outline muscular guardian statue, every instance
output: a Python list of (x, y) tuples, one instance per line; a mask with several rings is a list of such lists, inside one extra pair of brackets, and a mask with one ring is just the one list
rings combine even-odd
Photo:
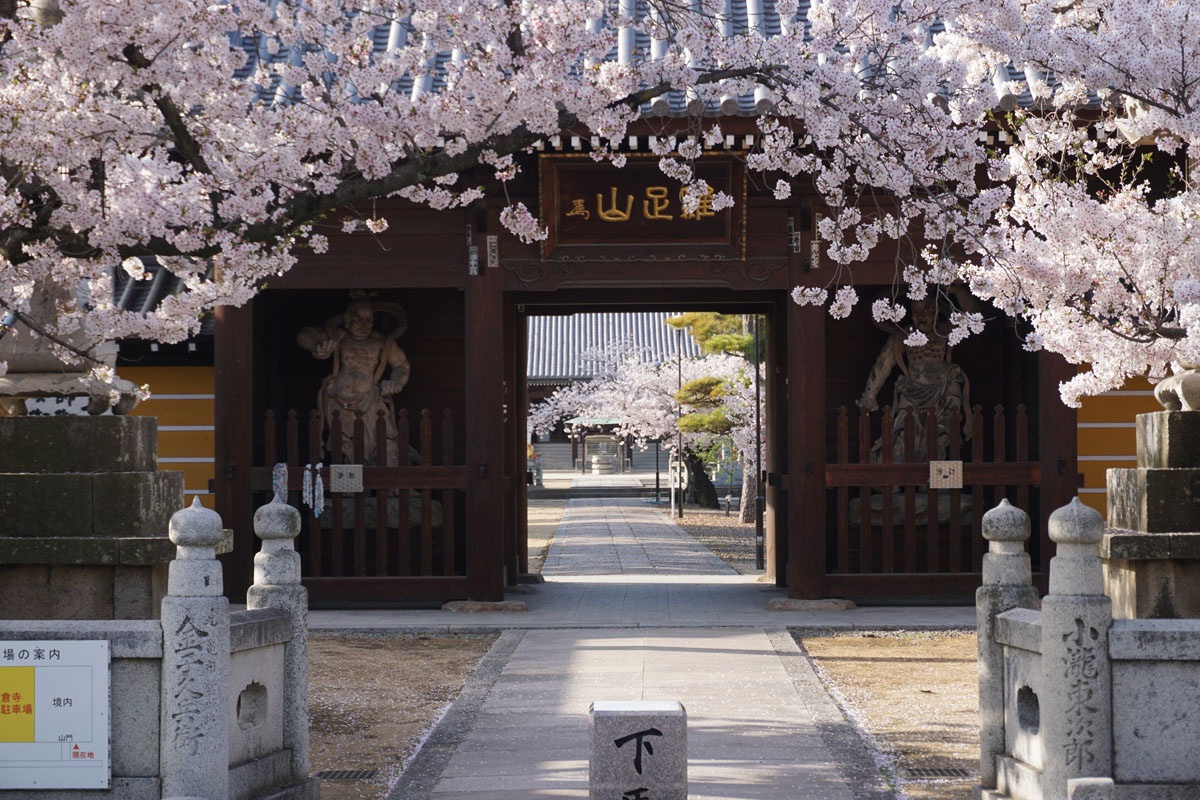
[[(322, 328), (306, 327), (297, 335), (298, 344), (319, 360), (333, 359), (332, 373), (322, 381), (318, 396), (318, 409), (326, 435), (325, 449), (332, 454), (339, 445), (342, 462), (355, 463), (353, 438), (355, 414), (361, 415), (364, 427), (364, 461), (366, 465), (399, 466), (398, 435), (391, 397), (406, 387), (410, 374), (410, 365), (404, 352), (395, 341), (406, 330), (406, 315), (402, 307), (393, 303), (375, 303), (364, 296), (351, 301), (344, 313), (330, 319)], [(386, 439), (386, 464), (378, 465), (376, 429), (379, 412), (384, 414)], [(376, 313), (392, 317), (394, 324), (385, 334), (375, 330)], [(341, 415), (341, 444), (331, 441), (330, 424), (335, 414)]]
[[(893, 403), (893, 460), (900, 461), (904, 454), (904, 439), (907, 409), (914, 410), (914, 453), (908, 455), (908, 461), (945, 460), (948, 451), (950, 435), (949, 422), (952, 409), (956, 409), (962, 422), (964, 439), (970, 439), (971, 431), (967, 417), (969, 410), (969, 382), (961, 367), (951, 361), (951, 349), (947, 341), (948, 327), (937, 295), (931, 294), (910, 303), (909, 314), (913, 328), (924, 334), (927, 340), (925, 344), (913, 346), (904, 344), (907, 333), (899, 327), (892, 329), (872, 368), (862, 395), (857, 402), (858, 407), (871, 411), (878, 409), (877, 395), (893, 371), (898, 368), (901, 373), (895, 381)], [(936, 453), (928, 453), (925, 426), (925, 411), (934, 408), (938, 427)], [(881, 441), (877, 441), (872, 449), (872, 461), (880, 460)], [(971, 302), (965, 291), (955, 295), (962, 302)]]

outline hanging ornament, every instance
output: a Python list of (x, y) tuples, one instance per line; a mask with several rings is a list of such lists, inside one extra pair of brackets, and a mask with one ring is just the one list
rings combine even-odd
[(320, 471), (323, 465), (320, 461), (314, 469), (315, 477), (313, 493), (313, 513), (315, 517), (319, 517), (324, 507), (324, 486)]
[(302, 476), (302, 502), (311, 509), (312, 507), (313, 496), (312, 467), (312, 463), (304, 465)]
[(275, 501), (286, 504), (287, 500), (288, 484), (288, 469), (287, 464), (282, 462), (276, 464), (273, 469), (272, 476), (272, 485)]

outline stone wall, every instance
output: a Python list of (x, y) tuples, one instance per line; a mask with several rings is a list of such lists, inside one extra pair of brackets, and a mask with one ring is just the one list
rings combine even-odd
[[(1076, 501), (1051, 515), (1049, 531), (1059, 550), (1050, 567), (1050, 588), (1039, 609), (988, 603), (1001, 588), (1014, 594), (1016, 586), (999, 582), (1017, 573), (985, 572), (977, 602), (980, 618), (981, 781), (975, 795), (982, 800), (1177, 800), (1200, 797), (1200, 619), (1113, 619), (1112, 601), (1106, 594), (1100, 551), (1105, 526), (1098, 513)], [(991, 542), (988, 558), (1002, 554), (1011, 559), (1014, 536), (998, 537), (985, 520), (984, 532)], [(996, 674), (1002, 676), (999, 691), (993, 686)]]
[[(33, 420), (38, 426), (0, 424), (0, 472), (21, 463), (26, 472), (3, 475), (0, 507), (36, 517), (30, 496), (46, 505), (42, 520), (11, 520), (0, 536), (0, 596), (10, 604), (0, 624), (0, 639), (13, 641), (104, 640), (110, 644), (109, 753), (111, 776), (109, 789), (0, 789), (0, 800), (38, 795), (39, 800), (202, 798), (209, 800), (316, 800), (320, 782), (308, 776), (307, 647), (307, 598), (293, 541), (299, 530), (299, 512), (277, 500), (255, 515), (255, 531), (263, 540), (245, 610), (230, 614), (216, 553), (229, 542), (218, 515), (197, 504), (177, 512), (183, 496), (178, 476), (153, 471), (153, 420), (95, 417)], [(75, 498), (53, 500), (44, 492), (22, 497), (18, 489), (43, 481), (80, 488)], [(73, 456), (66, 455), (60, 437), (81, 435), (89, 444)], [(25, 452), (23, 460), (6, 446)]]

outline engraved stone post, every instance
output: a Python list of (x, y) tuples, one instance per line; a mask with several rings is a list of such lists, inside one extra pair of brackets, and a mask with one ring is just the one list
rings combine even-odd
[(1074, 498), (1070, 504), (1055, 511), (1049, 518), (1049, 535), (1057, 544), (1057, 555), (1051, 560), (1049, 593), (1042, 602), (1042, 665), (1043, 797), (1047, 800), (1067, 800), (1069, 779), (1112, 776), (1112, 725), (1111, 666), (1108, 655), (1108, 635), (1112, 620), (1112, 602), (1104, 594), (1102, 568), (1098, 553), (1105, 526), (1100, 514)]
[(1038, 609), (1040, 605), (1039, 593), (1032, 583), (1030, 559), (1023, 546), (1030, 535), (1030, 521), (1027, 514), (1004, 499), (994, 508), (984, 514), (982, 521), (983, 535), (989, 542), (989, 552), (983, 556), (982, 586), (976, 591), (980, 725), (980, 789), (997, 789), (996, 757), (1005, 752), (1004, 698), (1005, 694), (1003, 647), (994, 641), (995, 620), (998, 615), (1014, 608)]
[(221, 537), (221, 517), (201, 506), (197, 499), (192, 506), (173, 514), (168, 533), (178, 552), (169, 567), (168, 592), (161, 605), (161, 620), (164, 634), (162, 688), (162, 730), (160, 753), (163, 797), (187, 796), (223, 800), (228, 797), (229, 725), (229, 704), (228, 691), (230, 643), (228, 602), (223, 595), (221, 564), (215, 559), (215, 549)]
[(307, 590), (301, 585), (301, 558), (294, 548), (294, 540), (301, 528), (300, 513), (277, 496), (273, 501), (259, 508), (254, 515), (254, 531), (262, 541), (262, 550), (254, 556), (254, 583), (247, 591), (247, 609), (270, 608), (286, 612), (291, 617), (291, 638), (285, 650), (284, 663), (283, 733), (285, 746), (291, 749), (292, 781), (308, 778), (309, 758)]
[(637, 797), (658, 800), (687, 800), (687, 764), (686, 711), (678, 701), (596, 701), (592, 705), (589, 716), (591, 732), (590, 779), (589, 799), (594, 800)]

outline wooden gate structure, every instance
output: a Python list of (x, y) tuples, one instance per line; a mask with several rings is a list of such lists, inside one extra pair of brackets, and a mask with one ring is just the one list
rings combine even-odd
[[(830, 527), (827, 575), (834, 583), (852, 586), (845, 576), (916, 576), (929, 583), (929, 599), (946, 594), (945, 584), (963, 580), (977, 585), (986, 543), (982, 533), (982, 515), (1004, 498), (1039, 518), (1041, 465), (1036, 459), (1037, 441), (1031, 441), (1028, 416), (1022, 404), (1010, 415), (998, 404), (986, 418), (982, 406), (976, 405), (965, 422), (953, 408), (943, 429), (949, 433), (943, 466), (949, 477), (940, 489), (929, 460), (917, 455), (938, 452), (938, 420), (934, 409), (904, 409), (899, 441), (894, 441), (895, 420), (890, 406), (875, 414), (862, 410), (852, 417), (843, 405), (836, 416), (836, 460), (825, 467)], [(925, 431), (924, 449), (915, 438), (919, 429)], [(1037, 541), (1032, 549), (1035, 560), (1041, 552)]]
[[(396, 412), (397, 450), (411, 455), (404, 466), (363, 466), (360, 487), (351, 493), (337, 492), (332, 480), (333, 468), (344, 461), (339, 447), (325, 452), (323, 424), (317, 411), (310, 412), (303, 423), (294, 409), (278, 420), (273, 410), (266, 412), (263, 422), (263, 454), (251, 474), (256, 506), (271, 499), (273, 465), (287, 464), (289, 502), (302, 511), (302, 531), (297, 544), (302, 560), (304, 581), (315, 604), (370, 602), (383, 595), (398, 602), (466, 595), (465, 571), (461, 559), (461, 507), (466, 486), (465, 467), (455, 463), (455, 426), (451, 410), (444, 410), (436, 424), (428, 408), (419, 413), (416, 438), (411, 436), (408, 410), (401, 409)], [(365, 420), (357, 414), (348, 420), (336, 414), (329, 424), (328, 439), (339, 442), (345, 425), (353, 428), (354, 456), (350, 463), (364, 465)], [(374, 464), (387, 464), (386, 422), (381, 416), (376, 421)], [(316, 478), (321, 477), (326, 500), (313, 498)]]
[[(686, 217), (656, 169), (647, 134), (664, 132), (649, 124), (624, 146), (630, 161), (623, 170), (583, 157), (589, 137), (567, 137), (548, 143), (542, 154), (520, 155), (520, 176), (469, 208), (436, 211), (393, 198), (361, 212), (387, 219), (387, 231), (375, 234), (330, 220), (327, 253), (300, 252), (298, 265), (243, 308), (218, 308), (215, 329), (215, 487), (218, 509), (234, 532), (234, 552), (225, 558), (231, 594), (249, 585), (254, 547), (251, 518), (277, 460), (294, 465), (290, 491), (299, 492), (300, 468), (319, 459), (307, 417), (289, 417), (287, 409), (308, 409), (330, 366), (297, 347), (297, 332), (344, 313), (352, 290), (367, 291), (381, 303), (407, 309), (407, 329), (397, 341), (412, 363), (411, 379), (393, 402), (408, 409), (414, 427), (429, 408), (429, 433), (412, 433), (421, 464), (363, 469), (365, 495), (331, 500), (329, 523), (308, 522), (306, 581), (318, 605), (390, 605), (458, 599), (499, 600), (526, 570), (526, 320), (529, 315), (622, 310), (709, 310), (760, 315), (765, 322), (765, 522), (768, 572), (796, 598), (837, 596), (876, 602), (968, 601), (978, 583), (979, 515), (1002, 494), (1029, 507), (1036, 529), (1035, 573), (1051, 555), (1043, 524), (1045, 511), (1067, 503), (1077, 487), (1074, 413), (1057, 399), (1057, 383), (1074, 372), (1057, 357), (1026, 353), (1001, 320), (954, 349), (954, 360), (971, 379), (971, 400), (985, 409), (970, 447), (959, 444), (966, 488), (946, 495), (927, 490), (929, 466), (900, 459), (870, 463), (869, 446), (889, 430), (880, 417), (838, 419), (839, 406), (853, 407), (882, 340), (865, 301), (846, 320), (831, 320), (826, 310), (791, 302), (795, 287), (828, 288), (837, 274), (821, 255), (814, 194), (799, 183), (786, 201), (746, 179), (743, 156), (756, 137), (752, 120), (722, 119), (725, 142), (703, 157), (705, 181), (737, 200), (730, 209)], [(371, 524), (370, 502), (411, 491), (440, 503), (452, 526)], [(551, 226), (546, 243), (522, 243), (499, 224), (506, 203), (521, 200)], [(895, 287), (896, 253), (882, 249), (852, 271), (861, 297)], [(934, 524), (919, 511), (922, 496), (962, 522)], [(1003, 437), (991, 417), (997, 404), (1005, 408)], [(618, 215), (598, 206), (623, 197)], [(264, 426), (268, 409), (279, 416)]]

